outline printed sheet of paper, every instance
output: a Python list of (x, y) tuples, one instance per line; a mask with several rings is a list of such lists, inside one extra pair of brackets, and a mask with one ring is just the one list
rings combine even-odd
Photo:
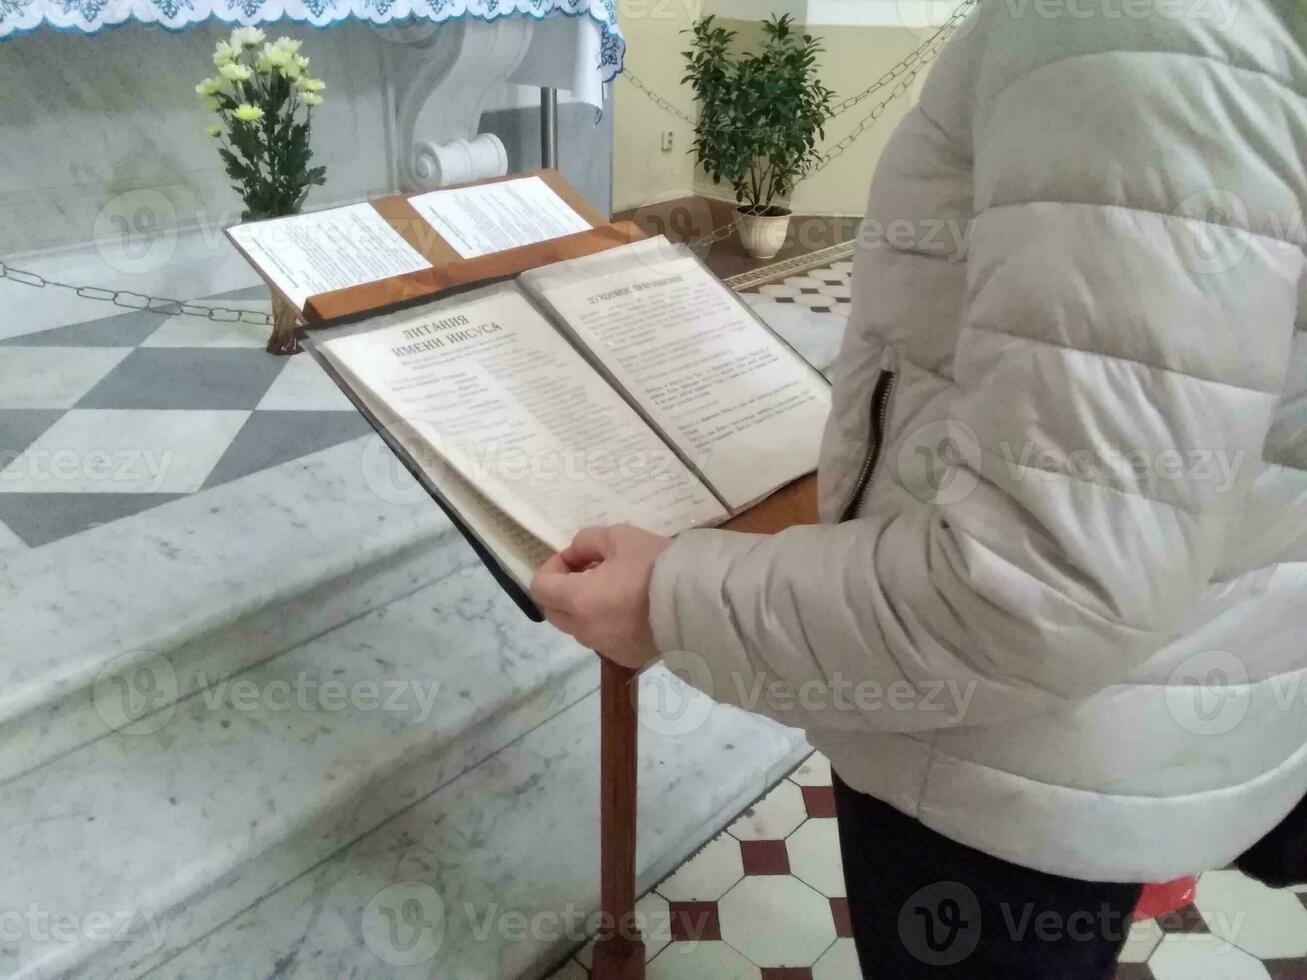
[(419, 467), (467, 527), (498, 559), (505, 571), (526, 591), (539, 567), (553, 554), (554, 549), (537, 538), (479, 492), (455, 470), (436, 457), (431, 447), (408, 425), (368, 391), (350, 371), (339, 364), (334, 364), (335, 369), (349, 382), (354, 394), (384, 426), (388, 434)]
[(756, 319), (738, 298), (687, 252), (657, 238), (526, 273), (522, 283), (545, 299), (735, 512), (816, 468), (821, 435), (830, 407), (830, 389), (823, 379)]
[(309, 296), (430, 268), (432, 264), (403, 239), (369, 204), (362, 203), (324, 211), (240, 225), (228, 230), (232, 238), (294, 304), (302, 309)]
[(485, 497), (450, 467), (444, 467), (437, 484), (449, 502), (461, 517), (500, 560), (506, 571), (524, 590), (528, 590), (535, 573), (552, 555), (557, 549), (543, 542)]
[(319, 348), (418, 434), (433, 449), (433, 460), (447, 464), (501, 510), (551, 549), (561, 550), (583, 526), (630, 522), (664, 535), (725, 518), (727, 514), (708, 489), (512, 284), (414, 311), (383, 317), (378, 328), (325, 341)]
[(410, 203), (465, 260), (589, 230), (592, 226), (538, 176), (435, 191), (409, 198)]

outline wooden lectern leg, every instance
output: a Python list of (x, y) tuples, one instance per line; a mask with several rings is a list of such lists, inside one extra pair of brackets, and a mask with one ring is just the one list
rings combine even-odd
[(593, 955), (593, 980), (644, 980), (645, 949), (635, 917), (636, 883), (636, 827), (638, 719), (634, 687), (638, 672), (601, 658), (601, 900), (602, 924)]

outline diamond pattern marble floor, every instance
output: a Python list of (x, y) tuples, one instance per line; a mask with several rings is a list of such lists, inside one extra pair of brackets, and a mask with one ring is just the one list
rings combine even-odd
[[(369, 427), (310, 357), (277, 358), (262, 351), (267, 327), (243, 322), (217, 322), (199, 318), (133, 312), (0, 340), (0, 554), (38, 547), (367, 434)], [(248, 296), (224, 303), (266, 312), (269, 302)]]
[[(369, 431), (362, 419), (311, 357), (275, 358), (262, 351), (267, 328), (263, 325), (136, 311), (0, 340), (0, 554), (43, 545), (346, 441)], [(803, 271), (760, 286), (737, 284), (746, 299), (816, 365), (824, 368), (834, 356), (849, 308), (851, 261), (843, 257), (828, 265)], [(269, 305), (258, 287), (212, 298), (225, 306), (266, 312)]]

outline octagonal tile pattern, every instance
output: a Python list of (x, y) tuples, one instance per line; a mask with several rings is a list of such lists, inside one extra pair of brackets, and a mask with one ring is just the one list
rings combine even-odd
[[(645, 920), (649, 980), (860, 980), (840, 855), (829, 761), (815, 753), (639, 901)], [(1272, 891), (1231, 870), (1202, 875), (1193, 904), (1162, 918), (1134, 923), (1121, 956), (1116, 980), (1307, 980), (1307, 888)], [(585, 980), (592, 955), (589, 943), (554, 976), (563, 980)]]

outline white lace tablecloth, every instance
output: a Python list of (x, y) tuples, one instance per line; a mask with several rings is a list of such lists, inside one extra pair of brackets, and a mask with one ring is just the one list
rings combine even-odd
[[(602, 86), (621, 71), (626, 46), (616, 16), (615, 0), (0, 0), (0, 40), (45, 29), (95, 34), (107, 28), (135, 22), (175, 30), (212, 20), (232, 25), (262, 26), (288, 21), (320, 28), (351, 21), (364, 21), (378, 26), (418, 22), (440, 23), (465, 17), (491, 21), (504, 17), (529, 16), (547, 22), (516, 80), (568, 89), (580, 100), (602, 106)], [(569, 57), (556, 57), (560, 40)]]

